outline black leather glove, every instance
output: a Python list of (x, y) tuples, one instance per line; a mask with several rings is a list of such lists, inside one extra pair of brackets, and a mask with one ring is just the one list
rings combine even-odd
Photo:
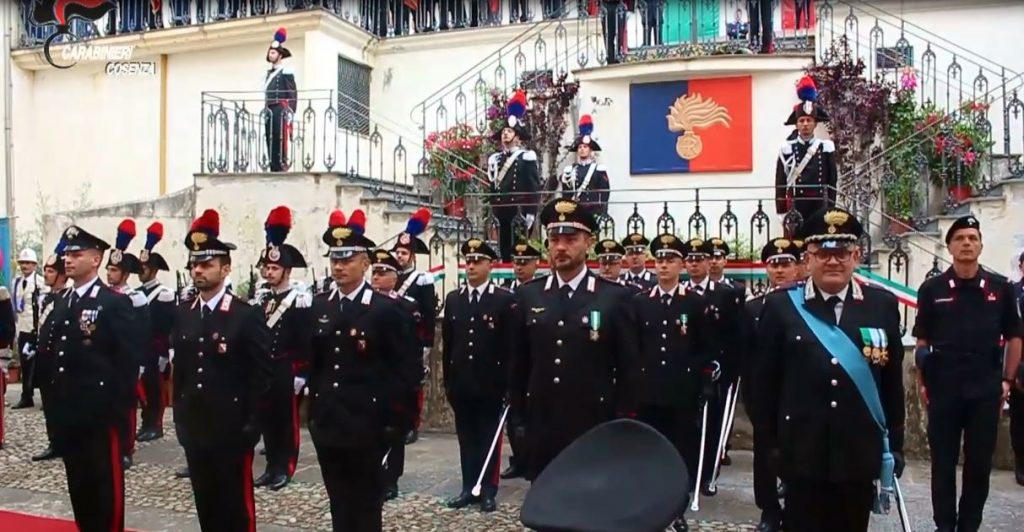
[(905, 467), (905, 460), (901, 452), (892, 452), (894, 459), (895, 464), (894, 471), (896, 478), (901, 478)]

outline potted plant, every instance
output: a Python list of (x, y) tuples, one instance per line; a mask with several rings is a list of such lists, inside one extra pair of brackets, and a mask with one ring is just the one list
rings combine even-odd
[(982, 122), (988, 109), (988, 103), (976, 101), (966, 101), (953, 113), (946, 113), (931, 106), (925, 105), (925, 115), (921, 123), (921, 128), (928, 128), (934, 131), (930, 141), (924, 144), (932, 183), (948, 192), (949, 196), (957, 202), (962, 202), (972, 195), (981, 177), (982, 165), (993, 143), (983, 129)]
[(482, 181), (482, 167), (484, 163), (484, 137), (476, 133), (469, 124), (458, 124), (446, 130), (429, 134), (425, 141), (425, 150), (427, 154), (427, 166), (432, 188), (440, 190), (445, 214), (450, 216), (461, 217), (465, 215), (465, 196), (476, 183)]
[(918, 149), (915, 143), (908, 143), (903, 141), (915, 135), (923, 119), (922, 112), (917, 106), (915, 98), (916, 78), (912, 70), (908, 68), (902, 74), (899, 87), (888, 109), (888, 124), (883, 135), (883, 141), (887, 147), (886, 163), (888, 168), (881, 181), (881, 189), (883, 201), (883, 211), (889, 220), (889, 231), (893, 234), (902, 234), (912, 227), (911, 221), (919, 204), (920, 197), (918, 188), (921, 172), (917, 159)]

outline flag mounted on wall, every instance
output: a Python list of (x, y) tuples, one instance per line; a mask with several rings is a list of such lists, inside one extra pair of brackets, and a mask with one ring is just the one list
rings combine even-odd
[(636, 84), (630, 85), (630, 174), (690, 173), (695, 172), (740, 172), (752, 170), (752, 121), (751, 116), (752, 80), (750, 76), (684, 80), (678, 81)]

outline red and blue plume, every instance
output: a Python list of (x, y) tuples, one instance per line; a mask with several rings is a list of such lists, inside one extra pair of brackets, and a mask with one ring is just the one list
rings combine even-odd
[(591, 115), (587, 114), (582, 116), (581, 116), (578, 127), (580, 136), (587, 136), (592, 135), (593, 129), (593, 123)]
[(405, 232), (411, 236), (417, 236), (423, 233), (427, 227), (431, 218), (431, 214), (429, 210), (425, 208), (420, 208), (408, 220)]
[(817, 91), (815, 83), (812, 77), (808, 75), (806, 75), (800, 79), (797, 85), (797, 96), (802, 101), (809, 101), (814, 102), (817, 98)]
[(514, 117), (521, 118), (525, 115), (527, 102), (526, 93), (522, 89), (518, 89), (509, 100), (507, 104), (507, 114)]
[(284, 206), (278, 206), (270, 211), (265, 223), (265, 230), (267, 243), (276, 246), (283, 244), (289, 233), (292, 226), (292, 215), (290, 209)]
[(147, 234), (144, 249), (148, 251), (152, 251), (156, 244), (162, 240), (164, 228), (160, 222), (153, 222), (147, 229)]
[(287, 33), (285, 28), (281, 27), (275, 32), (274, 37), (274, 41), (282, 44), (286, 41), (287, 37)]
[(365, 213), (361, 210), (355, 210), (349, 217), (347, 227), (351, 229), (356, 235), (363, 235), (365, 231), (366, 219)]
[(346, 218), (342, 211), (335, 209), (330, 215), (328, 225), (331, 228), (335, 228), (344, 226), (346, 222)]
[(208, 209), (203, 212), (201, 216), (194, 221), (190, 230), (196, 232), (201, 232), (205, 233), (209, 236), (215, 238), (219, 235), (219, 214), (214, 209)]
[(118, 249), (123, 251), (126, 250), (131, 241), (136, 235), (136, 226), (134, 221), (130, 219), (125, 219), (118, 225), (115, 246)]

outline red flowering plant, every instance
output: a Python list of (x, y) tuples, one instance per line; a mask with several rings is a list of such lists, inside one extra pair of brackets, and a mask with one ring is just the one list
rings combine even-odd
[(942, 187), (964, 186), (974, 188), (981, 178), (981, 169), (994, 143), (990, 138), (986, 116), (990, 104), (980, 101), (970, 100), (964, 102), (951, 113), (928, 104), (922, 107), (922, 118), (917, 126), (930, 138), (924, 145), (924, 151), (929, 163), (930, 176), (933, 183)]
[(465, 124), (458, 124), (444, 131), (430, 133), (425, 140), (425, 147), (428, 173), (431, 179), (431, 187), (440, 190), (445, 201), (463, 197), (472, 186), (482, 178), (482, 168), (486, 139), (477, 133), (472, 126)]

